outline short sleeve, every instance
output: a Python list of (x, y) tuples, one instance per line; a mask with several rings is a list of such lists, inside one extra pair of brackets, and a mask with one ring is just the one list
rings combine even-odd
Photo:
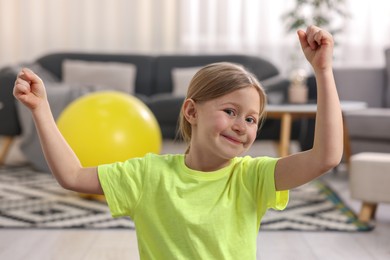
[(251, 186), (253, 187), (255, 196), (255, 200), (257, 201), (258, 213), (260, 217), (265, 213), (267, 209), (272, 208), (278, 210), (283, 210), (287, 205), (289, 197), (289, 191), (276, 191), (274, 174), (275, 172), (275, 168), (278, 158), (264, 157), (260, 157), (251, 160), (249, 172), (255, 173), (256, 174), (251, 174), (253, 183)]
[(273, 194), (274, 195), (270, 196), (271, 200), (268, 203), (268, 208), (272, 208), (276, 210), (281, 210), (285, 209), (288, 203), (289, 198), (289, 194), (288, 190), (280, 191), (276, 191), (275, 178), (275, 169), (278, 158), (267, 158), (268, 164), (267, 162), (266, 167), (269, 167), (270, 169), (266, 171), (266, 179), (265, 181), (269, 183), (267, 191), (269, 194)]
[(124, 162), (120, 162), (111, 164), (100, 165), (98, 168), (98, 174), (100, 183), (104, 192), (105, 197), (113, 217), (125, 216), (129, 216), (133, 218), (133, 215), (142, 194), (146, 174), (144, 169), (145, 162), (143, 158), (137, 158), (135, 159), (130, 159)]

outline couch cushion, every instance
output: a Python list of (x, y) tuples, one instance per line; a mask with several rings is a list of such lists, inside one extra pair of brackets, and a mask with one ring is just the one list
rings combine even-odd
[(354, 139), (350, 144), (351, 154), (356, 154), (364, 152), (375, 152), (386, 153), (390, 153), (390, 140), (376, 139)]
[(385, 80), (385, 72), (384, 68), (358, 68), (335, 68), (334, 71), (335, 82), (336, 82), (338, 93), (341, 100), (346, 100), (363, 101), (367, 103), (368, 107), (383, 107), (383, 103)]
[(346, 112), (344, 117), (346, 121), (348, 129), (349, 136), (352, 138), (373, 139), (390, 139), (390, 109), (382, 108), (370, 108), (368, 109)]
[(63, 82), (69, 84), (75, 84), (89, 86), (98, 86), (110, 88), (110, 89), (120, 91), (129, 94), (135, 94), (135, 84), (136, 68), (133, 64), (114, 62), (95, 62), (76, 60), (70, 60), (66, 59), (63, 63)]

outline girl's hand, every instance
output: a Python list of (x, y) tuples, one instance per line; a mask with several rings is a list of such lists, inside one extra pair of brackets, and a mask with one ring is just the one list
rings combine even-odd
[(46, 92), (42, 80), (34, 73), (31, 70), (24, 68), (18, 75), (14, 85), (13, 93), (16, 99), (17, 99), (21, 102), (31, 110), (36, 109), (42, 103), (47, 101)]
[(309, 26), (306, 31), (300, 30), (297, 32), (300, 42), (301, 46), (306, 58), (310, 63), (315, 71), (330, 69), (332, 68), (333, 50), (334, 43), (332, 35), (328, 32), (318, 27), (314, 26)]

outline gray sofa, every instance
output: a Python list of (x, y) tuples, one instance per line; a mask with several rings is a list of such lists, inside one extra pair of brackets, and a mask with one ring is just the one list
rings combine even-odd
[[(136, 69), (134, 84), (134, 95), (138, 97), (151, 109), (160, 125), (163, 137), (170, 139), (175, 138), (178, 118), (180, 109), (184, 96), (173, 95), (174, 83), (173, 70), (179, 68), (196, 68), (210, 63), (224, 61), (239, 63), (255, 74), (262, 83), (269, 97), (271, 103), (284, 101), (289, 81), (281, 77), (277, 68), (269, 62), (259, 57), (240, 55), (164, 55), (156, 56), (144, 55), (122, 54), (74, 53), (53, 53), (39, 58), (30, 64), (22, 64), (6, 67), (0, 70), (0, 124), (0, 136), (13, 136), (22, 135), (24, 140), (21, 145), (22, 150), (30, 159), (31, 163), (39, 169), (48, 170), (40, 150), (36, 147), (40, 144), (31, 126), (32, 124), (31, 118), (21, 105), (12, 97), (12, 88), (18, 71), (24, 66), (30, 66), (44, 79), (48, 92), (48, 97), (52, 107), (54, 116), (57, 117), (67, 104), (78, 97), (92, 91), (109, 88), (112, 86), (90, 86), (82, 88), (74, 88), (64, 83), (63, 64), (65, 60), (72, 60), (92, 62), (100, 62), (128, 64), (133, 64)], [(258, 137), (260, 139), (268, 139), (279, 140), (280, 120), (267, 120), (264, 125)], [(299, 136), (300, 126), (299, 122), (294, 122), (292, 137), (296, 140)]]
[[(385, 50), (386, 67), (350, 67), (334, 68), (334, 75), (340, 100), (361, 101), (367, 103), (367, 108), (359, 110), (349, 111), (344, 113), (345, 125), (350, 147), (345, 148), (350, 152), (350, 156), (361, 152), (383, 152), (390, 153), (390, 49)], [(313, 146), (315, 119), (308, 119), (304, 128), (306, 137), (301, 140), (301, 149), (305, 150)], [(309, 99), (315, 99), (317, 94), (315, 78), (311, 75), (308, 79), (309, 95)]]
[(390, 153), (390, 49), (385, 50), (386, 66), (382, 68), (350, 68), (340, 69), (335, 71), (335, 78), (338, 85), (340, 98), (347, 100), (354, 100), (365, 101), (368, 107), (365, 109), (345, 113), (344, 117), (346, 121), (347, 129), (349, 135), (351, 154), (356, 154), (362, 152), (379, 152)]

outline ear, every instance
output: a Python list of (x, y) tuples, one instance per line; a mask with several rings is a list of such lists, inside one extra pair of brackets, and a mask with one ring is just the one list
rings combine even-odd
[(183, 108), (183, 114), (187, 121), (192, 125), (196, 124), (197, 114), (197, 109), (195, 101), (192, 99), (187, 99), (184, 101)]

